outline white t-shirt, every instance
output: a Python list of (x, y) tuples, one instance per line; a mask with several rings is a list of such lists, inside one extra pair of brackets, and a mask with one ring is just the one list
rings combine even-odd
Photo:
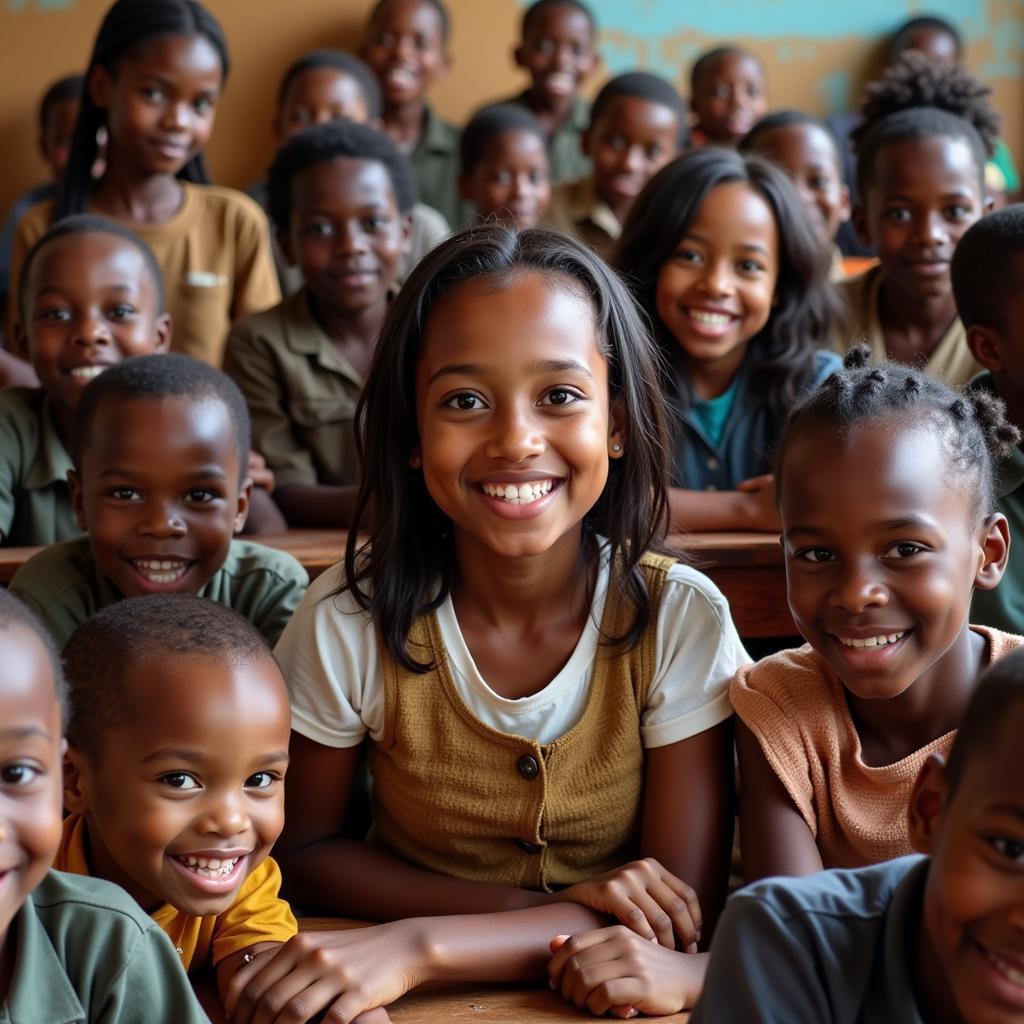
[[(344, 581), (344, 566), (340, 562), (321, 575), (309, 588), (274, 650), (290, 690), (294, 730), (324, 746), (343, 748), (358, 745), (367, 733), (376, 741), (385, 726), (384, 687), (376, 634), (370, 615), (359, 607), (350, 593), (326, 597)], [(675, 564), (668, 573), (657, 616), (654, 670), (642, 716), (641, 736), (645, 749), (675, 743), (715, 726), (731, 715), (727, 687), (737, 668), (750, 661), (738, 637), (725, 598), (706, 576), (687, 566)], [(534, 695), (511, 701), (494, 692), (479, 673), (463, 637), (449, 596), (436, 612), (457, 693), (477, 718), (491, 728), (547, 744), (566, 734), (582, 717), (588, 698), (608, 584), (608, 560), (600, 568), (588, 622), (568, 662), (549, 683)]]

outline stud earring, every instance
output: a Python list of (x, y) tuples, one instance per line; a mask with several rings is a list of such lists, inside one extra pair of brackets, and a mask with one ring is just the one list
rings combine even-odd
[(617, 453), (621, 452), (622, 448), (620, 444), (616, 443), (612, 445), (612, 452)]

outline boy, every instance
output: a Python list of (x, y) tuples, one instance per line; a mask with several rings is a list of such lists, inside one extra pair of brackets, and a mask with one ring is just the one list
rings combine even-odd
[[(951, 282), (959, 316), (964, 327), (971, 354), (984, 369), (970, 384), (999, 396), (1006, 405), (1008, 419), (1019, 428), (1024, 428), (1024, 206), (1018, 203), (979, 219), (961, 238), (951, 263)], [(1001, 468), (998, 477), (998, 498), (995, 510), (1006, 515), (1015, 544), (1011, 546), (1006, 572), (999, 586), (989, 591), (976, 591), (972, 603), (971, 621), (1018, 633), (1024, 629), (1024, 453), (1018, 445)]]
[(710, 144), (734, 147), (767, 111), (767, 90), (763, 65), (754, 54), (739, 47), (730, 45), (712, 49), (698, 58), (691, 70), (691, 104), (696, 121), (693, 131), (693, 144)]
[(252, 484), (246, 472), (249, 443), (249, 417), (241, 393), (226, 375), (190, 357), (169, 353), (128, 360), (104, 372), (87, 386), (77, 409), (72, 433), (74, 469), (69, 475), (73, 507), (86, 536), (47, 548), (24, 563), (11, 582), (11, 591), (37, 611), (60, 646), (89, 615), (124, 598), (149, 593), (196, 593), (241, 612), (270, 640), (276, 640), (304, 592), (308, 576), (292, 556), (248, 541), (232, 540), (246, 517)]
[(0, 591), (0, 647), (5, 651), (0, 676), (0, 1020), (14, 1024), (45, 1022), (124, 1024), (154, 1021), (154, 1008), (159, 1008), (160, 1019), (190, 1024), (206, 1021), (165, 935), (119, 888), (101, 880), (80, 878), (49, 870), (61, 841), (62, 712), (66, 688), (58, 656), (35, 618), (13, 598)]
[(646, 72), (631, 72), (612, 79), (600, 91), (591, 109), (590, 125), (582, 137), (583, 150), (593, 163), (592, 176), (557, 187), (553, 193), (549, 219), (553, 226), (579, 237), (607, 259), (621, 233), (622, 225), (636, 197), (650, 178), (686, 146), (688, 132), (685, 105), (677, 91), (664, 79)]

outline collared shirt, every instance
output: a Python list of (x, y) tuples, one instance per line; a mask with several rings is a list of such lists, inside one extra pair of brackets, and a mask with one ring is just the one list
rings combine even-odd
[[(18, 569), (10, 585), (10, 592), (37, 613), (50, 632), (58, 648), (62, 648), (79, 624), (96, 612), (119, 601), (124, 597), (100, 571), (93, 558), (88, 535), (48, 547), (34, 555)], [(231, 543), (225, 562), (196, 595), (231, 608), (250, 621), (273, 646), (302, 598), (308, 582), (308, 573), (291, 554), (248, 541), (234, 539)]]
[(183, 1024), (206, 1024), (207, 1020), (165, 934), (120, 887), (106, 881), (50, 871), (21, 907), (8, 930), (8, 940), (15, 943), (14, 970), (6, 997), (0, 1003), (0, 1024), (141, 1024), (158, 1019)]
[[(870, 344), (872, 360), (881, 363), (889, 359), (879, 312), (879, 294), (883, 276), (881, 266), (875, 266), (858, 276), (839, 282), (838, 286), (849, 304), (851, 315), (851, 323), (845, 350), (862, 343)], [(967, 344), (966, 332), (960, 319), (955, 318), (923, 366), (924, 372), (954, 387), (962, 387), (983, 368), (972, 357)]]
[(415, 148), (408, 156), (417, 180), (419, 200), (438, 211), (453, 228), (458, 228), (468, 221), (467, 212), (459, 196), (457, 183), (460, 163), (459, 142), (460, 133), (454, 126), (440, 119), (428, 103), (425, 107), (423, 130)]
[(574, 182), (566, 182), (554, 189), (547, 219), (551, 226), (577, 237), (590, 246), (604, 259), (609, 259), (623, 228), (609, 206), (597, 195), (593, 176)]
[[(591, 160), (582, 152), (582, 136), (589, 126), (590, 118), (590, 106), (581, 96), (575, 95), (568, 117), (556, 129), (548, 141), (549, 174), (552, 185), (576, 181), (590, 176), (592, 168)], [(518, 104), (535, 114), (529, 102), (529, 89), (503, 102)]]
[(82, 533), (72, 508), (67, 472), (73, 468), (72, 461), (57, 432), (50, 399), (42, 389), (13, 388), (0, 392), (0, 543), (11, 546), (30, 546), (50, 544), (78, 536)]
[(309, 293), (305, 288), (274, 308), (239, 321), (231, 330), (225, 350), (224, 370), (241, 387), (252, 417), (252, 447), (264, 456), (278, 487), (300, 484), (346, 485), (356, 483), (360, 477), (353, 426), (356, 404), (363, 385), (362, 378), (322, 330), (312, 314)]
[(691, 1024), (783, 1022), (787, 1024), (870, 1024), (880, 1021), (924, 1024), (913, 986), (912, 962), (923, 920), (921, 905), (929, 862), (924, 856), (907, 856), (861, 869), (825, 871), (801, 878), (772, 878), (747, 887), (732, 896), (717, 927), (702, 995), (690, 1016)]

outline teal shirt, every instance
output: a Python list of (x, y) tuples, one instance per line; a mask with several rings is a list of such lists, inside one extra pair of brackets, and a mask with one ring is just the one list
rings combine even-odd
[(695, 399), (692, 406), (693, 414), (703, 429), (709, 441), (715, 446), (719, 445), (738, 390), (739, 380), (738, 375), (725, 391), (720, 395), (710, 399)]

